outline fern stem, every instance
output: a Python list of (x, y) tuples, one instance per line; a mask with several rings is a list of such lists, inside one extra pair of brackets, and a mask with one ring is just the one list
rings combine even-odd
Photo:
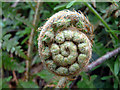
[[(111, 29), (108, 25), (102, 18), (98, 13), (91, 5), (86, 2), (83, 3), (97, 16), (104, 25), (110, 32), (111, 30)], [(118, 40), (117, 36), (112, 32), (110, 33)]]
[(28, 2), (28, 3), (31, 7), (34, 12), (35, 12), (35, 6), (34, 8), (31, 2)]
[(64, 86), (67, 79), (67, 77), (62, 77), (59, 81), (56, 87), (56, 89), (61, 88), (63, 88), (63, 84)]
[(3, 65), (2, 68), (0, 70), (1, 75), (0, 78), (4, 78), (4, 76)]
[(29, 76), (30, 72), (30, 69), (31, 65), (30, 67), (32, 58), (33, 46), (33, 40), (35, 32), (35, 30), (37, 27), (38, 22), (39, 18), (38, 20), (39, 16), (39, 12), (41, 4), (39, 0), (37, 3), (37, 4), (34, 17), (33, 22), (33, 26), (35, 26), (35, 29), (32, 29), (31, 32), (30, 39), (29, 37), (28, 51), (27, 53), (28, 59), (26, 62), (26, 80), (28, 81), (30, 78), (30, 74)]

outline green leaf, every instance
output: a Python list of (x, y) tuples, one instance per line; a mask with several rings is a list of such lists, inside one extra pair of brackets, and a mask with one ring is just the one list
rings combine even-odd
[(43, 70), (39, 73), (37, 73), (37, 76), (39, 76), (47, 82), (51, 80), (54, 75), (54, 74), (51, 73), (47, 70)]
[(100, 79), (102, 80), (107, 80), (113, 77), (114, 76), (105, 76)]
[(4, 41), (9, 39), (12, 35), (10, 34), (8, 34), (4, 36), (3, 39)]
[(93, 51), (95, 52), (100, 56), (104, 55), (106, 53), (106, 49), (103, 44), (104, 43), (102, 43), (97, 40), (95, 40), (93, 46)]
[[(109, 31), (110, 31), (112, 30), (106, 22), (100, 15), (89, 3), (85, 2), (84, 3), (96, 16), (96, 18), (97, 16), (100, 20)], [(117, 36), (113, 33), (111, 31), (110, 35), (111, 37), (112, 35), (115, 39), (119, 40)], [(85, 0), (81, 0), (83, 1)]]
[(120, 34), (120, 30), (114, 30), (108, 31), (110, 30), (106, 30), (107, 32), (111, 32), (116, 34)]
[(21, 43), (22, 46), (29, 38), (29, 36), (25, 38)]
[(76, 0), (72, 1), (66, 6), (66, 8), (70, 8), (76, 1)]
[(3, 36), (3, 45), (2, 46), (4, 47), (1, 47), (5, 50), (7, 50), (7, 52), (15, 53), (17, 55), (27, 60), (28, 59), (27, 56), (27, 54), (26, 56), (22, 48), (21, 50), (21, 46), (18, 45), (19, 43), (15, 37), (14, 38), (10, 38), (11, 36), (11, 34), (6, 34), (8, 35)]
[(114, 74), (117, 75), (118, 75), (120, 67), (119, 65), (120, 61), (119, 62), (119, 58), (118, 56), (114, 64)]
[(80, 75), (82, 76), (82, 80), (77, 83), (78, 88), (95, 88), (95, 85), (94, 87), (93, 82), (97, 76), (95, 75), (94, 75), (90, 77), (92, 79), (89, 79), (88, 75), (84, 72), (81, 72)]
[(92, 75), (90, 78), (90, 80), (91, 82), (95, 80), (97, 77), (97, 75)]
[(25, 59), (25, 60), (29, 59), (27, 57), (21, 48), (21, 46), (17, 46), (16, 48), (15, 46), (15, 54)]
[(12, 76), (8, 76), (10, 77), (3, 78), (2, 81), (2, 88), (9, 88), (8, 82), (12, 79)]
[(39, 88), (37, 84), (35, 82), (31, 81), (26, 82), (21, 80), (19, 80), (19, 85), (23, 88)]
[(91, 69), (91, 71), (93, 71), (100, 67), (101, 65), (101, 64)]
[(85, 72), (81, 72), (80, 75), (82, 75), (83, 80), (88, 81), (89, 79), (86, 73)]
[[(12, 8), (10, 3), (4, 4), (2, 6), (3, 7), (3, 15), (5, 18), (11, 18), (14, 21), (15, 19), (23, 23), (24, 24), (31, 28), (31, 29), (36, 28), (32, 25), (32, 23), (22, 15), (17, 13), (17, 11), (23, 7), (25, 9), (25, 8), (29, 8), (29, 5), (23, 5), (21, 2), (22, 5), (20, 7), (13, 8), (13, 7)], [(10, 6), (11, 8), (9, 8)], [(23, 5), (23, 6), (22, 5)], [(22, 17), (21, 17), (22, 16)]]
[(98, 77), (94, 80), (93, 84), (94, 84), (96, 88), (106, 88), (104, 87), (106, 82), (105, 83), (101, 81), (101, 78), (98, 74)]
[(112, 64), (113, 62), (113, 60), (109, 60), (108, 62), (107, 60), (107, 65), (110, 69), (113, 74), (114, 70), (113, 72), (114, 67), (114, 64)]
[(16, 36), (17, 34), (20, 38), (26, 36), (24, 35), (28, 35), (29, 37), (31, 30), (29, 27), (26, 27), (25, 29), (16, 33)]
[(32, 23), (30, 23), (28, 19), (25, 19), (25, 17), (21, 17), (20, 13), (19, 15), (18, 13), (15, 17), (15, 19), (16, 19), (23, 23), (32, 29), (36, 28), (32, 25)]
[(0, 49), (0, 68), (2, 68), (2, 49)]
[(66, 3), (62, 4), (61, 4), (53, 8), (55, 9), (53, 10), (57, 10), (63, 8), (68, 4)]
[(106, 7), (108, 7), (108, 3), (100, 2), (96, 2), (96, 6), (97, 10), (98, 10), (103, 13), (106, 13)]
[(12, 76), (7, 77), (9, 78), (5, 78), (5, 81), (8, 82), (12, 79)]
[(119, 84), (118, 86), (118, 82), (115, 78), (114, 83), (114, 88), (118, 88)]
[(0, 78), (0, 90), (2, 90), (2, 78)]
[(116, 48), (120, 46), (120, 40), (115, 39), (112, 35), (111, 38), (112, 36), (112, 40), (114, 48)]
[(14, 58), (9, 57), (8, 53), (3, 52), (2, 59), (2, 61), (3, 65), (6, 70), (14, 70), (20, 72), (18, 73), (23, 73), (25, 70), (24, 66), (21, 65), (21, 63), (19, 63), (13, 59)]
[(115, 76), (114, 69), (114, 63), (113, 65), (114, 61), (113, 59), (108, 61), (107, 60), (107, 64), (113, 74), (115, 78), (115, 81), (116, 79), (119, 84), (120, 84), (120, 81), (118, 76), (116, 74)]

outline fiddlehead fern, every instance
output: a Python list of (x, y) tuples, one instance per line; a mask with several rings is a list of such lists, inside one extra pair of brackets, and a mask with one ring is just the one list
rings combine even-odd
[(48, 20), (42, 28), (41, 32), (38, 39), (38, 45), (40, 57), (43, 62), (49, 70), (58, 75), (63, 76), (68, 76), (77, 74), (79, 71), (83, 70), (86, 65), (87, 65), (92, 54), (92, 42), (91, 44), (92, 38), (93, 30), (92, 26), (86, 17), (81, 13), (79, 13), (75, 11), (64, 10), (55, 14), (51, 17)]

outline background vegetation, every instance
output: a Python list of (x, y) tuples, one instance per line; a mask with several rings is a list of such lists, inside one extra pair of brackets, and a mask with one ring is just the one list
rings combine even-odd
[[(38, 50), (37, 39), (40, 32), (37, 28), (42, 26), (46, 22), (48, 18), (57, 12), (64, 9), (74, 10), (78, 11), (81, 10), (88, 18), (93, 25), (95, 29), (94, 32), (93, 53), (92, 60), (91, 58), (90, 62), (96, 61), (95, 60), (108, 52), (120, 47), (120, 12), (119, 5), (120, 7), (120, 2), (103, 2), (89, 3), (77, 2), (73, 1), (71, 2), (43, 2), (45, 3), (40, 2), (40, 6), (38, 7), (37, 6), (37, 2), (1, 2), (0, 5), (2, 9), (2, 20), (0, 20), (0, 24), (2, 27), (2, 39), (0, 39), (0, 43), (2, 43), (2, 48), (0, 44), (0, 56), (1, 58), (2, 56), (2, 65), (0, 65), (0, 66), (2, 73), (2, 83), (0, 83), (0, 87), (7, 88), (36, 88), (51, 87), (55, 87), (59, 81), (60, 77), (56, 76), (53, 74), (47, 71), (42, 64), (38, 54)], [(85, 72), (81, 72), (82, 79), (78, 81), (76, 85), (74, 85), (74, 87), (83, 88), (120, 88), (120, 53), (118, 53), (118, 54), (108, 60), (102, 64), (94, 68), (90, 71), (86, 73)], [(33, 43), (32, 53), (28, 56), (28, 51), (31, 47), (28, 45), (31, 44), (28, 40), (32, 37), (31, 34), (32, 30), (34, 32), (33, 41), (32, 39)], [(39, 8), (38, 13), (38, 17), (35, 24), (33, 23), (36, 10), (37, 9), (35, 8)], [(67, 82), (67, 83), (65, 87), (67, 87), (73, 82), (71, 81)], [(29, 67), (26, 67), (28, 63)]]

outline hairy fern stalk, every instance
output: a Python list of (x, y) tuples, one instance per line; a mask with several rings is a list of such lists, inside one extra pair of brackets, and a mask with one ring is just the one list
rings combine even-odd
[(41, 59), (47, 68), (49, 70), (57, 75), (62, 76), (68, 76), (75, 75), (84, 69), (84, 68), (88, 63), (91, 57), (92, 53), (92, 43), (93, 28), (89, 21), (88, 20), (82, 13), (82, 12), (79, 13), (75, 11), (63, 10), (64, 11), (60, 11), (52, 16), (48, 20), (42, 28), (42, 29), (39, 36), (38, 41), (39, 54)]

